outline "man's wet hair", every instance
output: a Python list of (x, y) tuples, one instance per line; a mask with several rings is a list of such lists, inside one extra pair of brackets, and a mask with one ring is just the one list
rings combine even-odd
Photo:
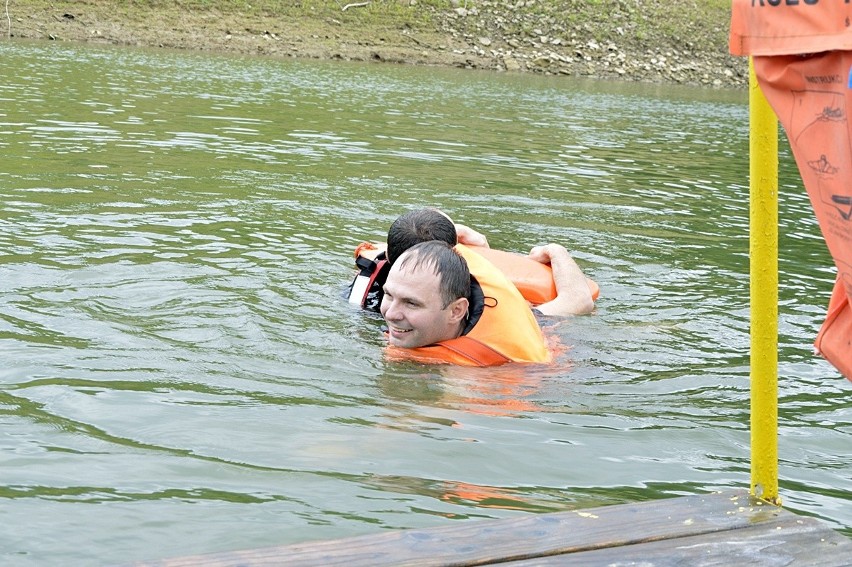
[(423, 269), (429, 269), (440, 278), (439, 289), (442, 300), (442, 308), (445, 308), (454, 301), (462, 297), (467, 297), (470, 291), (471, 277), (466, 261), (445, 241), (432, 240), (416, 244), (406, 251), (400, 261), (399, 268), (408, 267), (412, 271)]
[(386, 257), (391, 264), (404, 252), (416, 244), (433, 240), (442, 241), (453, 247), (457, 242), (457, 236), (455, 226), (449, 218), (438, 210), (433, 208), (423, 208), (410, 211), (400, 216), (392, 223), (388, 232)]

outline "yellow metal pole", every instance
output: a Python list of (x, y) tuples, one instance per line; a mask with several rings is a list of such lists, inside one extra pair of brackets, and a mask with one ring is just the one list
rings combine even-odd
[(778, 137), (777, 118), (759, 87), (751, 59), (750, 61), (749, 101), (750, 113), (750, 270), (751, 342), (751, 494), (774, 504), (781, 504), (778, 492), (778, 426), (777, 422), (778, 378), (777, 334), (778, 324)]

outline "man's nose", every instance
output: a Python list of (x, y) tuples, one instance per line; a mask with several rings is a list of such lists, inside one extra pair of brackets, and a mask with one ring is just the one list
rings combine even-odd
[(400, 310), (396, 301), (390, 300), (390, 301), (385, 297), (384, 301), (387, 305), (384, 311), (384, 319), (395, 320), (399, 319), (400, 315)]

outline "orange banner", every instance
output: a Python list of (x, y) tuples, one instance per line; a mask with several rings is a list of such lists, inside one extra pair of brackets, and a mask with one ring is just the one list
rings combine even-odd
[(852, 106), (852, 3), (847, 0), (733, 0), (730, 51), (736, 55), (751, 55), (760, 87), (786, 131), (798, 168), (830, 253), (834, 259), (838, 273), (825, 321), (816, 338), (815, 349), (852, 381), (852, 127), (848, 119), (848, 111)]
[(733, 0), (729, 47), (732, 54), (758, 56), (814, 53), (832, 50), (852, 50), (852, 3), (848, 0)]

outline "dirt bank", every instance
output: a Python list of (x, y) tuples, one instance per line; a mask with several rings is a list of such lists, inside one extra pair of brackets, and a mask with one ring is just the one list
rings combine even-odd
[(112, 2), (101, 0), (66, 1), (10, 0), (0, 22), (3, 40), (33, 39), (247, 53), (267, 56), (388, 62), (402, 64), (437, 65), (492, 70), (724, 87), (744, 87), (747, 83), (747, 61), (727, 54), (728, 11), (718, 0), (689, 0), (673, 3), (669, 0), (544, 0), (441, 2), (381, 0), (351, 3), (258, 1), (253, 2), (201, 0)]

